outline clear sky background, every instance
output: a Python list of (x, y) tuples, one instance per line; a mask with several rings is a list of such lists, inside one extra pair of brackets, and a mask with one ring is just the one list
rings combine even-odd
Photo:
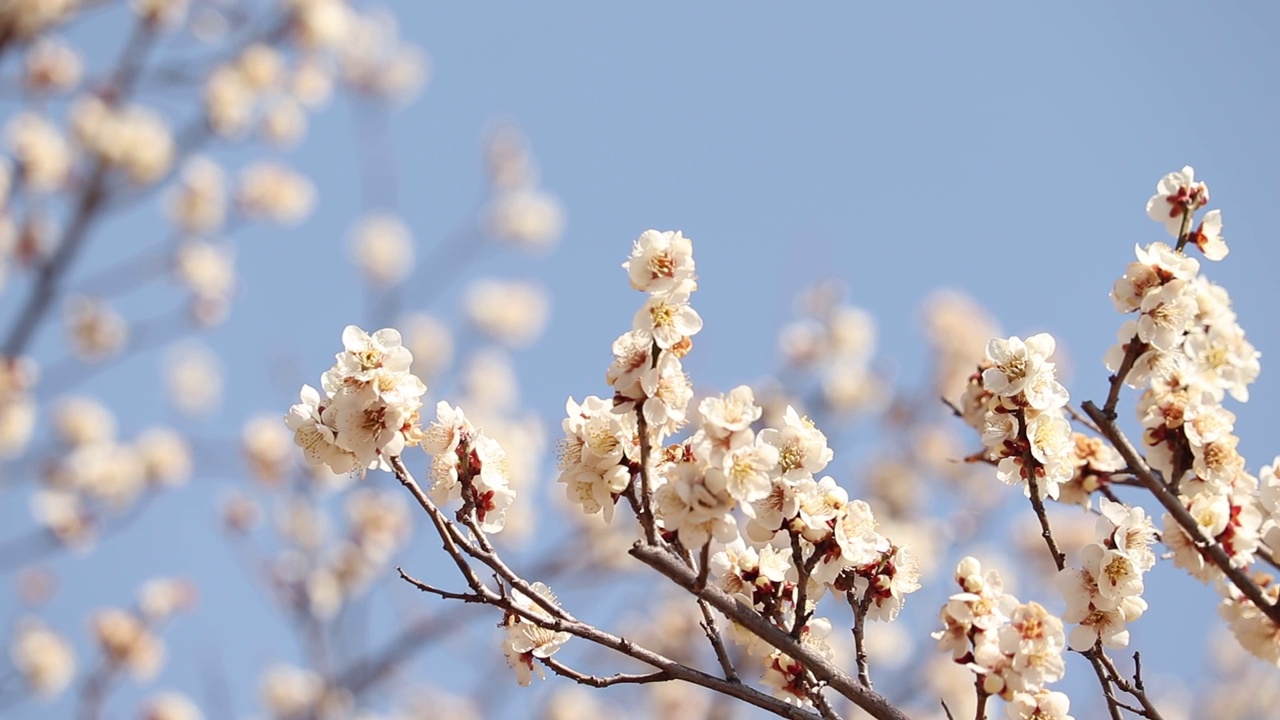
[[(484, 274), (538, 278), (552, 289), (554, 314), (544, 339), (518, 356), (524, 402), (557, 425), (565, 397), (602, 392), (610, 345), (641, 301), (618, 266), (644, 228), (680, 229), (693, 239), (701, 283), (694, 302), (707, 323), (686, 366), (701, 389), (724, 389), (762, 377), (776, 367), (775, 332), (791, 315), (794, 294), (815, 279), (839, 278), (879, 320), (882, 362), (907, 383), (919, 381), (928, 364), (918, 322), (919, 302), (937, 287), (961, 288), (990, 309), (1010, 334), (1053, 333), (1071, 359), (1073, 400), (1106, 395), (1101, 357), (1122, 322), (1107, 294), (1138, 245), (1167, 237), (1143, 210), (1159, 176), (1192, 163), (1222, 210), (1231, 255), (1205, 272), (1227, 288), (1265, 368), (1246, 406), (1235, 405), (1241, 449), (1254, 473), (1280, 451), (1275, 428), (1280, 388), (1269, 359), (1280, 355), (1274, 312), (1280, 304), (1273, 212), (1280, 189), (1276, 119), (1280, 106), (1280, 8), (1270, 3), (818, 3), (788, 6), (750, 3), (441, 3), (409, 0), (387, 5), (399, 16), (402, 34), (431, 53), (433, 74), (422, 97), (396, 115), (386, 136), (363, 137), (392, 147), (398, 196), (390, 204), (413, 229), (421, 256), (442, 237), (474, 220), (484, 181), (479, 153), (483, 130), (495, 119), (513, 120), (530, 137), (545, 187), (560, 196), (569, 218), (563, 242), (547, 257), (490, 252), (451, 280), (432, 310), (449, 315), (464, 279)], [(347, 230), (362, 209), (353, 116), (341, 101), (313, 120), (309, 140), (286, 158), (313, 178), (321, 195), (315, 214), (295, 229), (249, 228), (236, 236), (242, 288), (228, 322), (202, 338), (224, 361), (226, 392), (218, 412), (200, 423), (176, 419), (155, 379), (163, 357), (158, 351), (96, 376), (77, 389), (113, 404), (125, 436), (167, 418), (211, 445), (235, 441), (241, 420), (258, 411), (283, 414), (302, 382), (315, 383), (339, 347), (341, 328), (369, 318), (355, 273), (347, 264)], [(127, 603), (140, 581), (164, 573), (192, 576), (201, 586), (201, 606), (165, 634), (173, 656), (159, 683), (203, 697), (209, 666), (224, 666), (236, 718), (254, 713), (259, 668), (297, 655), (294, 641), (246, 578), (218, 534), (213, 506), (228, 489), (248, 482), (222, 463), (207, 466), (191, 486), (154, 502), (129, 533), (106, 540), (93, 555), (54, 560), (63, 590), (46, 617), (82, 641), (89, 601)], [(1215, 592), (1167, 568), (1153, 575), (1152, 610), (1132, 629), (1156, 674), (1200, 653), (1208, 632), (1226, 632), (1213, 610)], [(155, 205), (119, 217), (93, 236), (81, 272), (160, 241)], [(75, 31), (91, 51), (119, 46), (119, 25), (104, 15)], [(0, 538), (22, 531), (27, 488), (3, 493)], [(138, 315), (156, 302), (178, 303), (171, 288), (131, 294), (123, 308)], [(127, 682), (109, 707), (109, 717), (128, 717), (138, 693)], [(36, 346), (38, 358), (62, 357), (60, 337), (47, 325)], [(441, 563), (434, 544), (420, 539), (406, 566)], [(66, 703), (17, 709), (14, 718), (62, 716)], [(261, 152), (232, 149), (215, 155), (233, 169)], [(496, 637), (475, 667), (489, 673), (500, 661)], [(422, 678), (442, 677), (445, 656), (418, 666)], [(5, 325), (16, 301), (12, 290), (0, 298)], [(1056, 592), (1022, 590), (1024, 595), (1058, 603)], [(1010, 493), (992, 477), (991, 493)]]

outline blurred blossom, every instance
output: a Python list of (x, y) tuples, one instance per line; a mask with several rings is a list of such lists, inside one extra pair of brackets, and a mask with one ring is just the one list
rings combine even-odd
[(221, 168), (213, 161), (203, 156), (192, 156), (183, 165), (179, 178), (166, 196), (166, 206), (168, 214), (176, 227), (186, 234), (203, 235), (217, 231), (223, 224), (226, 212), (225, 181)]
[(331, 72), (318, 58), (310, 56), (299, 59), (293, 69), (293, 74), (289, 82), (289, 91), (296, 100), (308, 109), (316, 110), (324, 106), (332, 95), (333, 83)]
[(299, 715), (313, 709), (320, 701), (325, 691), (323, 679), (316, 673), (289, 665), (279, 664), (267, 669), (261, 680), (260, 691), (262, 701), (269, 713), (279, 717), (287, 717)]
[(282, 84), (285, 70), (284, 61), (278, 50), (262, 43), (256, 43), (246, 47), (236, 61), (235, 66), (246, 86), (255, 93), (262, 93), (276, 88)]
[(207, 121), (211, 129), (219, 135), (225, 137), (237, 137), (246, 131), (252, 118), (256, 97), (253, 90), (234, 66), (226, 65), (215, 68), (209, 75), (204, 86), (204, 103)]
[(865, 651), (868, 657), (874, 658), (877, 666), (893, 670), (903, 669), (913, 656), (914, 644), (910, 632), (902, 623), (867, 623), (865, 630)]
[(384, 214), (368, 215), (358, 223), (351, 233), (351, 243), (356, 262), (368, 280), (374, 284), (384, 286), (394, 285), (405, 279), (414, 267), (414, 254), (411, 234), (407, 226), (399, 218)]
[(29, 358), (5, 358), (0, 355), (0, 459), (16, 457), (24, 451), (34, 431), (37, 407), (28, 392), (35, 384), (39, 374), (35, 361)]
[(160, 179), (170, 170), (175, 154), (174, 142), (167, 121), (154, 111), (139, 106), (113, 107), (96, 97), (88, 97), (74, 104), (71, 113), (71, 129), (77, 143), (91, 155), (108, 166), (124, 171), (133, 183), (140, 185), (148, 185)]
[(665, 682), (646, 685), (648, 689), (648, 705), (647, 716), (669, 720), (704, 720), (712, 715), (712, 694), (703, 691), (695, 686), (684, 683), (675, 683)]
[(602, 698), (602, 694), (580, 687), (569, 685), (552, 692), (543, 707), (538, 720), (595, 720), (599, 718), (618, 717), (625, 716), (621, 708), (608, 705)]
[(61, 188), (69, 176), (73, 159), (70, 147), (58, 128), (40, 116), (30, 112), (22, 112), (9, 121), (6, 128), (6, 135), (10, 150), (13, 154), (21, 180), (26, 188), (36, 192), (51, 192)]
[(145, 682), (155, 678), (163, 664), (165, 653), (163, 644), (140, 619), (131, 613), (120, 609), (109, 608), (96, 612), (92, 619), (92, 633), (103, 654), (113, 663), (124, 667), (136, 681)]
[(221, 363), (215, 354), (205, 347), (192, 341), (172, 348), (166, 353), (165, 364), (166, 382), (170, 401), (175, 408), (187, 415), (199, 415), (211, 411), (219, 401), (222, 393), (222, 378)]
[(80, 447), (63, 454), (46, 471), (46, 482), (55, 487), (73, 489), (108, 504), (114, 510), (123, 510), (132, 504), (145, 488), (144, 470), (140, 457), (131, 447), (112, 442), (101, 442)]
[(874, 317), (867, 311), (861, 308), (845, 305), (834, 307), (827, 319), (829, 346), (836, 355), (854, 362), (864, 363), (869, 361), (874, 352), (876, 344), (876, 323)]
[(82, 74), (82, 62), (80, 54), (70, 45), (61, 39), (53, 36), (43, 36), (30, 45), (25, 56), (25, 81), (27, 88), (35, 92), (62, 92), (74, 88), (80, 81)]
[(30, 267), (46, 260), (51, 254), (59, 228), (54, 217), (38, 208), (32, 208), (28, 212), (24, 222), (17, 232), (16, 245), (13, 253), (18, 262), (25, 266)]
[(496, 348), (492, 348), (473, 353), (467, 360), (463, 369), (462, 382), (467, 401), (460, 403), (473, 412), (499, 412), (511, 409), (517, 404), (519, 395), (519, 384), (514, 366), (508, 354)]
[(196, 704), (185, 695), (171, 691), (154, 694), (144, 703), (140, 720), (203, 720), (203, 715)]
[(564, 220), (563, 211), (558, 200), (550, 194), (534, 189), (518, 189), (500, 193), (489, 205), (485, 212), (485, 224), (488, 232), (500, 240), (520, 248), (532, 250), (546, 250), (558, 241), (563, 231)]
[(85, 297), (72, 297), (67, 301), (66, 312), (67, 328), (74, 354), (83, 362), (96, 363), (115, 355), (123, 349), (128, 339), (128, 326), (121, 315), (101, 301)]
[(339, 492), (353, 485), (360, 478), (357, 474), (346, 472), (336, 473), (328, 466), (322, 463), (316, 464), (307, 464), (304, 470), (316, 489), (322, 492)]
[(49, 530), (61, 544), (74, 550), (84, 551), (91, 547), (96, 535), (96, 529), (91, 516), (78, 495), (68, 490), (38, 490), (31, 496), (30, 507), (31, 514), (35, 522)]
[(154, 29), (161, 30), (171, 30), (181, 26), (187, 13), (188, 0), (131, 0), (131, 7), (140, 20)]
[(18, 600), (26, 606), (33, 607), (46, 603), (56, 595), (58, 588), (58, 578), (51, 570), (42, 566), (29, 566), (20, 570), (16, 575), (15, 582)]
[(258, 162), (245, 169), (241, 174), (238, 201), (241, 211), (249, 218), (270, 220), (284, 224), (297, 224), (311, 211), (315, 198), (315, 190), (310, 180), (297, 172), (282, 165), (270, 162)]
[(486, 135), (484, 146), (485, 164), (489, 182), (495, 190), (508, 191), (537, 185), (537, 171), (524, 134), (514, 125), (502, 124), (490, 130)]
[(451, 694), (437, 688), (414, 689), (407, 699), (403, 701), (394, 716), (395, 720), (436, 720), (440, 718), (449, 718), (449, 720), (483, 720), (483, 715), (475, 699)]
[(193, 465), (190, 448), (185, 439), (180, 433), (169, 428), (151, 428), (142, 433), (134, 440), (134, 450), (141, 463), (145, 480), (150, 484), (171, 487), (185, 483), (192, 473)]
[(286, 96), (275, 99), (264, 108), (260, 129), (263, 138), (268, 142), (278, 147), (291, 147), (299, 143), (306, 133), (308, 122), (307, 115), (298, 101)]
[(280, 535), (293, 545), (304, 550), (315, 550), (321, 547), (329, 535), (329, 524), (327, 516), (308, 501), (301, 499), (292, 499), (276, 513), (276, 528)]
[(217, 9), (206, 5), (202, 5), (196, 8), (191, 19), (190, 30), (193, 37), (200, 42), (208, 44), (217, 43), (226, 37), (228, 30), (228, 22), (226, 16)]
[(60, 441), (67, 445), (74, 447), (113, 440), (116, 434), (116, 423), (114, 415), (107, 407), (95, 399), (84, 397), (68, 397), (58, 400), (54, 405), (52, 421), (56, 433)]
[(800, 314), (816, 318), (824, 318), (831, 314), (849, 294), (849, 288), (845, 282), (835, 279), (825, 279), (814, 282), (803, 288), (797, 294), (793, 303), (794, 310)]
[(75, 12), (81, 0), (7, 0), (0, 4), (0, 35), (26, 39), (36, 36), (45, 30), (70, 18)]
[(969, 377), (985, 357), (985, 349), (989, 339), (1002, 335), (999, 326), (985, 309), (970, 297), (954, 290), (942, 290), (934, 293), (925, 300), (922, 312), (926, 336), (934, 351), (935, 363), (935, 394), (954, 401), (963, 393)]
[(549, 301), (545, 288), (539, 283), (485, 279), (476, 281), (469, 287), (464, 296), (464, 311), (470, 324), (493, 339), (512, 347), (527, 347), (539, 337), (546, 323), (549, 310)]
[(401, 41), (394, 16), (388, 13), (375, 11), (355, 18), (339, 48), (342, 72), (345, 80), (354, 90), (375, 96), (403, 101), (411, 100), (428, 80), (429, 60), (421, 49)]
[(852, 414), (873, 412), (881, 408), (889, 398), (886, 381), (866, 367), (855, 362), (842, 362), (838, 360), (826, 369), (822, 382), (823, 398), (828, 408), (835, 412)]
[(788, 323), (779, 331), (778, 346), (784, 361), (789, 367), (806, 368), (816, 365), (822, 360), (826, 350), (825, 342), (826, 338), (825, 328), (818, 321), (811, 318), (803, 318)]
[[(11, 193), (13, 189), (13, 169), (12, 164), (8, 158), (0, 157), (0, 208), (7, 208), (11, 198)], [(7, 254), (12, 248), (6, 243), (0, 243), (0, 254)], [(8, 223), (12, 224), (11, 219)]]
[(223, 528), (228, 531), (238, 534), (250, 532), (260, 520), (261, 512), (257, 504), (241, 493), (233, 492), (222, 501), (220, 508), (220, 515)]
[(401, 492), (390, 492), (361, 488), (348, 495), (345, 510), (352, 538), (368, 556), (376, 562), (385, 562), (397, 548), (407, 540), (411, 526), (408, 507)]
[(139, 610), (148, 623), (155, 624), (165, 622), (180, 611), (190, 610), (195, 604), (197, 597), (196, 587), (189, 581), (176, 578), (159, 578), (148, 581), (142, 585), (138, 592), (137, 605)]
[(230, 245), (196, 240), (188, 240), (180, 245), (174, 257), (174, 272), (176, 279), (191, 291), (193, 300), (192, 315), (202, 325), (214, 324), (224, 319), (229, 307), (236, 281), (234, 249)]
[(282, 484), (288, 472), (293, 466), (297, 456), (294, 450), (293, 435), (279, 420), (277, 415), (258, 415), (245, 422), (241, 434), (241, 446), (250, 469), (258, 480), (269, 487), (276, 487)]
[(337, 49), (345, 40), (351, 29), (353, 12), (343, 0), (286, 0), (286, 4), (291, 11), (291, 28), (294, 39), (305, 50)]
[(306, 592), (311, 615), (320, 621), (327, 622), (332, 621), (341, 609), (344, 602), (343, 587), (334, 573), (327, 568), (322, 567), (312, 570), (307, 579), (306, 586)]
[(15, 668), (32, 692), (44, 698), (56, 696), (69, 684), (75, 673), (76, 661), (73, 649), (69, 642), (49, 629), (39, 620), (33, 617), (20, 619), (9, 649), (9, 654)]
[[(909, 463), (904, 460), (896, 458), (882, 458), (871, 463), (864, 472), (869, 493), (881, 503), (877, 508), (877, 514), (884, 512), (886, 517), (897, 518), (912, 516), (924, 508), (920, 506), (923, 490), (923, 480)], [(897, 535), (892, 536), (899, 539)]]
[(401, 329), (404, 346), (410, 350), (414, 358), (411, 372), (427, 382), (438, 376), (450, 363), (454, 349), (453, 333), (447, 323), (435, 316), (425, 313), (412, 313), (401, 318), (396, 326)]

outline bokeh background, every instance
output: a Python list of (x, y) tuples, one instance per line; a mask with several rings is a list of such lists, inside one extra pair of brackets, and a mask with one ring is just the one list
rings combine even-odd
[[(1269, 223), (1280, 189), (1276, 140), (1280, 9), (1270, 4), (1136, 3), (819, 3), (794, 6), (717, 3), (442, 3), (410, 0), (388, 4), (404, 38), (430, 54), (430, 81), (415, 100), (384, 117), (340, 100), (312, 119), (307, 140), (283, 158), (313, 179), (319, 193), (315, 212), (297, 227), (249, 226), (236, 234), (239, 287), (229, 320), (199, 338), (220, 357), (224, 390), (215, 410), (196, 420), (173, 411), (161, 376), (167, 348), (155, 348), (87, 378), (76, 387), (115, 408), (123, 435), (164, 420), (191, 434), (203, 459), (192, 484), (154, 500), (126, 531), (104, 539), (92, 554), (49, 556), (60, 587), (44, 617), (75, 640), (86, 664), (85, 619), (93, 606), (126, 603), (139, 583), (156, 575), (188, 576), (200, 586), (199, 606), (165, 632), (171, 657), (158, 682), (204, 701), (208, 717), (254, 717), (261, 669), (300, 654), (297, 641), (224, 541), (215, 509), (230, 490), (249, 482), (224, 448), (235, 446), (243, 419), (259, 411), (283, 415), (303, 381), (315, 384), (339, 348), (342, 326), (383, 324), (350, 262), (349, 230), (360, 214), (379, 209), (399, 214), (412, 230), (418, 255), (436, 264), (414, 272), (401, 293), (402, 307), (455, 316), (460, 291), (474, 278), (491, 275), (542, 280), (550, 290), (552, 317), (540, 341), (516, 355), (523, 404), (545, 418), (554, 440), (566, 397), (602, 393), (610, 345), (641, 302), (618, 265), (645, 228), (679, 229), (694, 240), (700, 287), (693, 301), (707, 323), (685, 365), (700, 391), (722, 391), (778, 370), (777, 330), (795, 315), (795, 295), (816, 280), (837, 279), (878, 321), (877, 368), (898, 383), (920, 385), (929, 362), (918, 319), (922, 300), (940, 286), (961, 289), (987, 307), (1009, 334), (1054, 333), (1066, 358), (1073, 401), (1104, 396), (1107, 374), (1100, 361), (1121, 323), (1107, 295), (1137, 245), (1163, 238), (1163, 230), (1144, 215), (1144, 204), (1160, 175), (1192, 163), (1224, 214), (1230, 257), (1205, 272), (1228, 289), (1265, 367), (1247, 405), (1235, 405), (1242, 451), (1254, 472), (1280, 452), (1274, 429), (1280, 389), (1267, 361), (1280, 353), (1273, 315), (1280, 302), (1274, 270), (1280, 257)], [(486, 244), (466, 260), (430, 255), (434, 245), (475, 225), (484, 200), (483, 133), (501, 120), (521, 127), (539, 161), (541, 185), (558, 195), (568, 218), (562, 240), (549, 254), (533, 256)], [(1150, 611), (1131, 628), (1150, 678), (1178, 678), (1194, 691), (1210, 635), (1226, 633), (1214, 610), (1217, 594), (1163, 563), (1148, 578)], [(487, 617), (477, 615), (479, 632), (443, 643), (411, 664), (408, 676), (468, 693), (512, 686)], [(113, 218), (93, 236), (72, 278), (161, 241), (161, 210), (153, 202)], [(124, 39), (124, 11), (108, 8), (78, 22), (65, 34), (88, 54), (112, 57)], [(415, 603), (433, 603), (390, 580), (367, 608), (369, 643), (390, 636)], [(27, 466), (1, 464), (0, 540), (29, 529)], [(420, 522), (413, 545), (400, 556), (407, 569), (441, 567), (444, 561)], [(503, 697), (493, 716), (524, 717), (555, 680)], [(942, 589), (908, 599), (911, 633), (930, 632)], [(125, 312), (172, 303), (172, 289), (161, 283), (129, 293), (118, 305)], [(865, 442), (853, 427), (829, 472), (858, 491), (846, 474)], [(112, 694), (107, 717), (129, 717), (145, 689), (126, 682)], [(52, 705), (27, 703), (7, 711), (12, 718), (69, 717), (72, 706), (66, 698)], [(63, 357), (65, 341), (54, 322), (45, 326), (32, 350), (39, 359)], [(261, 148), (218, 147), (211, 154), (232, 170), (265, 153)], [(0, 322), (7, 326), (22, 294), (19, 278), (0, 297)], [(1004, 527), (1026, 506), (1013, 502), (976, 520)], [(1019, 587), (1020, 597), (1062, 606), (1051, 587)], [(560, 533), (551, 514), (529, 542), (539, 548)], [(549, 448), (539, 503), (554, 491), (554, 451)], [(12, 593), (0, 593), (0, 616), (19, 612)], [(1088, 665), (1073, 657), (1067, 678), (1087, 679)], [(379, 163), (373, 188), (360, 169), (371, 155)], [(991, 477), (990, 494), (1017, 495)]]

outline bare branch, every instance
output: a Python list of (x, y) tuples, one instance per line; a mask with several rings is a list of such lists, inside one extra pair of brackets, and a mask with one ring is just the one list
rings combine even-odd
[(539, 658), (541, 663), (556, 674), (570, 679), (581, 684), (597, 688), (602, 688), (620, 684), (644, 684), (665, 681), (673, 679), (669, 673), (662, 671), (640, 675), (628, 674), (617, 674), (605, 677), (586, 674), (577, 671), (557, 661), (553, 658)]
[(474, 593), (459, 593), (448, 591), (432, 586), (417, 579), (407, 574), (401, 567), (397, 566), (396, 570), (401, 578), (421, 591), (436, 595), (444, 599), (459, 600), (466, 603), (485, 603), (486, 599), (481, 595)]

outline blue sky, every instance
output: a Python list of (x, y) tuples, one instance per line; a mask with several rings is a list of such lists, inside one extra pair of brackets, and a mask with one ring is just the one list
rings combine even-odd
[[(540, 162), (542, 185), (559, 195), (569, 217), (564, 241), (545, 258), (494, 251), (460, 272), (432, 309), (448, 315), (466, 278), (487, 274), (541, 279), (552, 289), (554, 314), (545, 338), (519, 356), (525, 403), (556, 423), (566, 396), (600, 393), (610, 344), (640, 303), (619, 266), (635, 236), (646, 228), (679, 229), (694, 239), (701, 286), (694, 300), (707, 325), (686, 365), (701, 389), (724, 389), (760, 378), (777, 365), (773, 332), (791, 316), (794, 293), (815, 280), (837, 277), (880, 320), (881, 360), (906, 382), (918, 381), (928, 364), (917, 321), (919, 301), (938, 286), (961, 288), (989, 308), (1009, 333), (1053, 332), (1072, 360), (1072, 398), (1100, 398), (1107, 378), (1099, 360), (1121, 323), (1106, 294), (1139, 245), (1164, 237), (1142, 210), (1160, 175), (1192, 163), (1223, 211), (1231, 256), (1205, 272), (1228, 289), (1265, 366), (1248, 405), (1235, 407), (1242, 450), (1254, 471), (1280, 451), (1272, 428), (1280, 391), (1267, 360), (1280, 354), (1270, 315), (1280, 298), (1272, 270), (1280, 256), (1266, 223), (1280, 190), (1274, 134), (1280, 48), (1269, 35), (1280, 11), (1270, 4), (1207, 6), (1201, 3), (818, 3), (801, 7), (734, 3), (429, 3), (394, 2), (403, 35), (433, 56), (432, 79), (420, 99), (396, 113), (385, 138), (393, 149), (396, 197), (380, 199), (411, 225), (423, 256), (433, 242), (474, 219), (483, 187), (479, 141), (490, 122), (506, 118), (524, 129)], [(368, 318), (355, 272), (347, 266), (347, 229), (361, 211), (353, 117), (341, 100), (313, 120), (309, 140), (286, 158), (315, 179), (321, 198), (315, 214), (296, 229), (251, 227), (236, 236), (242, 288), (229, 321), (203, 338), (223, 358), (227, 394), (214, 417), (180, 426), (212, 445), (235, 439), (242, 419), (257, 410), (283, 414), (301, 382), (314, 383), (336, 352), (342, 326)], [(130, 534), (109, 540), (92, 556), (56, 560), (64, 594), (50, 607), (50, 622), (81, 635), (89, 600), (126, 603), (138, 582), (166, 572), (193, 576), (204, 591), (197, 616), (179, 620), (169, 636), (174, 661), (162, 679), (199, 696), (199, 675), (214, 656), (227, 666), (236, 715), (251, 711), (258, 667), (294, 653), (292, 641), (241, 573), (216, 532), (211, 505), (241, 478), (212, 465), (190, 487), (154, 503)], [(1184, 622), (1189, 607), (1200, 626), (1220, 631), (1211, 590), (1169, 571), (1154, 577), (1173, 591), (1134, 628), (1135, 646), (1156, 657), (1199, 652), (1202, 630), (1175, 637), (1164, 623)], [(125, 435), (172, 416), (154, 379), (162, 355), (150, 352), (79, 387), (116, 405)], [(79, 273), (161, 240), (154, 205), (115, 218), (94, 236)], [(75, 31), (91, 52), (115, 53), (119, 26), (105, 14)], [(171, 288), (132, 293), (121, 306), (144, 317), (155, 303), (178, 303)], [(0, 526), (11, 529), (25, 510), (25, 489), (7, 491)], [(61, 357), (61, 341), (50, 325), (36, 346), (40, 358)], [(235, 147), (215, 154), (233, 169), (262, 151)], [(439, 563), (430, 542), (417, 543), (414, 564)], [(109, 708), (124, 718), (134, 691), (127, 688)], [(12, 289), (0, 298), (0, 320), (7, 322), (15, 297)], [(16, 717), (40, 717), (41, 708), (29, 705)]]

